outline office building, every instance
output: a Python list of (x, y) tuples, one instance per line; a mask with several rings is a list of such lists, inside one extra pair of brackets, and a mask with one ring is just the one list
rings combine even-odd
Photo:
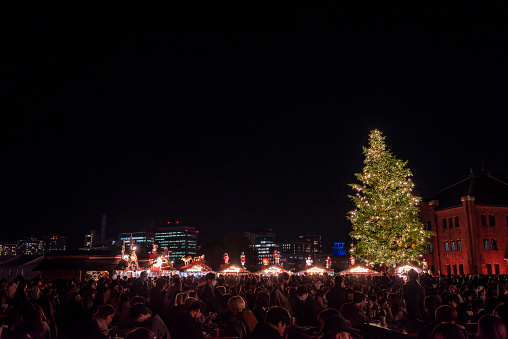
[(292, 242), (283, 242), (281, 245), (281, 263), (288, 269), (294, 271), (299, 271), (304, 269), (306, 260), (310, 255), (312, 258), (312, 243), (308, 241), (294, 241)]
[(170, 226), (166, 227), (162, 227), (157, 229), (155, 233), (155, 242), (158, 246), (159, 252), (163, 252), (166, 246), (170, 252), (169, 256), (170, 260), (177, 261), (183, 256), (189, 256), (193, 257), (196, 256), (198, 248), (197, 242), (198, 242), (198, 232), (194, 227), (186, 226)]
[(59, 235), (51, 235), (47, 236), (44, 236), (42, 240), (43, 242), (43, 249), (44, 253), (47, 253), (51, 251), (63, 251), (67, 250), (67, 236)]
[(43, 245), (43, 241), (38, 239), (34, 237), (27, 237), (17, 241), (16, 248), (16, 253), (19, 255), (23, 254), (30, 255), (40, 255), (44, 254)]
[(274, 232), (268, 231), (270, 232), (244, 232), (244, 236), (249, 240), (251, 248), (255, 249), (254, 250), (254, 257), (256, 265), (263, 265), (263, 258), (269, 258), (269, 264), (275, 264), (273, 256), (274, 250), (279, 250), (279, 244), (275, 243), (276, 235)]
[(311, 250), (312, 256), (314, 256), (322, 254), (321, 235), (314, 234), (312, 233), (307, 233), (309, 234), (301, 235), (299, 236), (299, 240), (304, 242), (308, 242), (311, 246), (310, 248)]
[(122, 240), (125, 245), (126, 251), (130, 251), (130, 241), (131, 237), (137, 252), (142, 253), (152, 253), (152, 246), (155, 241), (155, 233), (142, 231), (140, 232), (126, 232), (120, 234), (120, 238), (119, 247), (122, 243)]

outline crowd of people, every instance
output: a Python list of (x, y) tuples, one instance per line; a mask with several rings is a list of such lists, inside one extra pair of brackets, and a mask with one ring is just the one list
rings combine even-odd
[(217, 277), (213, 272), (200, 277), (165, 276), (151, 279), (145, 271), (137, 278), (120, 277), (113, 279), (101, 278), (80, 282), (73, 280), (46, 281), (39, 278), (26, 280), (20, 275), (12, 281), (0, 279), (2, 338), (63, 339), (67, 338), (186, 339), (213, 337), (236, 337), (240, 339), (319, 338), (323, 339), (379, 337), (378, 329), (386, 329), (387, 333), (412, 336), (419, 339), (436, 338), (507, 338), (508, 310), (507, 277), (503, 275), (447, 276), (434, 277), (428, 274), (419, 275), (412, 269), (405, 280), (397, 276), (298, 276), (281, 273), (277, 276), (235, 275)]

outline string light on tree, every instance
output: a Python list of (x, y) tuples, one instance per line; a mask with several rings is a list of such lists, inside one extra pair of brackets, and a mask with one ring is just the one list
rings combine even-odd
[(382, 262), (390, 266), (400, 263), (409, 263), (420, 260), (420, 253), (424, 253), (429, 239), (434, 233), (424, 230), (424, 224), (419, 221), (419, 211), (418, 204), (421, 198), (413, 194), (414, 183), (410, 180), (412, 173), (406, 166), (408, 162), (397, 159), (386, 146), (382, 133), (377, 130), (372, 130), (369, 136), (369, 148), (364, 147), (363, 152), (365, 156), (363, 172), (354, 174), (361, 184), (350, 184), (356, 194), (349, 196), (355, 204), (355, 210), (349, 212), (348, 218), (352, 224), (353, 230), (349, 235), (358, 242), (352, 247), (351, 252), (357, 259), (376, 264)]

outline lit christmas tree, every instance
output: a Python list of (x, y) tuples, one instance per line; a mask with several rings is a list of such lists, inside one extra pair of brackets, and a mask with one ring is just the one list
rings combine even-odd
[(349, 235), (357, 241), (351, 252), (356, 258), (374, 264), (383, 263), (391, 267), (400, 263), (411, 263), (420, 260), (419, 254), (426, 252), (426, 246), (430, 244), (428, 240), (433, 233), (424, 229), (424, 225), (420, 222), (418, 203), (422, 198), (412, 194), (414, 185), (410, 178), (412, 174), (406, 166), (408, 162), (397, 159), (386, 147), (382, 133), (377, 130), (372, 130), (369, 137), (369, 148), (362, 148), (365, 156), (363, 172), (354, 174), (362, 184), (350, 184), (357, 194), (350, 196), (356, 206), (355, 210), (349, 212), (348, 218), (352, 224), (353, 230)]

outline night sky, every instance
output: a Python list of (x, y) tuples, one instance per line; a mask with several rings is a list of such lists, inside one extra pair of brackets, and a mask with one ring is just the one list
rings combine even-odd
[(167, 5), (131, 4), (1, 7), (0, 105), (2, 121), (0, 125), (2, 196), (0, 219), (2, 241), (11, 242), (28, 235), (67, 234), (72, 245), (81, 245), (86, 230), (99, 229), (102, 212), (108, 215), (108, 235), (163, 225), (168, 220), (194, 226), (200, 231), (200, 243), (216, 239), (226, 233), (273, 229), (282, 241), (309, 231), (324, 234), (326, 242), (345, 240), (350, 227), (345, 214), (353, 207), (347, 196), (355, 173), (363, 168), (362, 146), (367, 145), (369, 130), (376, 128), (384, 132), (388, 146), (400, 159), (408, 160), (418, 192), (425, 196), (467, 177), (471, 168), (478, 173), (483, 167), (492, 172), (508, 171), (507, 115), (508, 111), (508, 20), (505, 6), (463, 8), (424, 4), (419, 7), (390, 7), (365, 4), (350, 8), (334, 1), (282, 2), (186, 2)]

